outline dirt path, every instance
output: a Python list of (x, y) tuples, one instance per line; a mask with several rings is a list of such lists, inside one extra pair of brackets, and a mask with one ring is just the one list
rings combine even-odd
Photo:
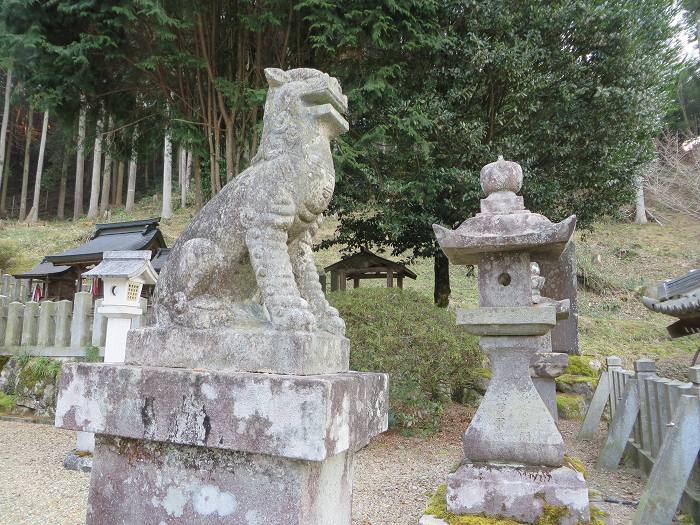
[[(461, 459), (461, 435), (472, 413), (467, 409), (457, 406), (449, 408), (445, 426), (448, 430), (426, 438), (413, 438), (390, 433), (373, 440), (370, 446), (358, 453), (355, 471), (353, 518), (354, 525), (407, 525), (417, 523), (429, 496)], [(75, 433), (41, 425), (0, 421), (0, 525), (79, 525), (83, 523), (90, 475), (64, 470), (62, 466), (63, 455), (74, 445)], [(564, 422), (561, 426), (571, 455), (581, 458), (589, 468), (591, 490), (620, 499), (637, 499), (642, 485), (639, 475), (634, 470), (623, 469), (613, 474), (597, 472), (591, 468), (601, 444), (602, 433), (597, 441), (583, 444), (571, 439), (578, 428), (578, 422)], [(634, 509), (622, 505), (602, 504), (601, 508), (615, 518), (616, 525), (628, 524)]]

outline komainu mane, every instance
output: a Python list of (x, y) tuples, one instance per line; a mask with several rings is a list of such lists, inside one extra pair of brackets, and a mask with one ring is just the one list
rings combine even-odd
[(328, 304), (322, 291), (311, 250), (312, 240), (333, 194), (335, 179), (330, 140), (348, 130), (348, 124), (341, 114), (347, 112), (347, 97), (343, 95), (338, 80), (314, 69), (265, 69), (269, 85), (261, 144), (250, 166), (225, 186), (198, 214), (175, 243), (155, 291), (156, 325), (162, 327), (174, 325), (196, 328), (259, 326), (270, 322), (276, 329), (312, 331), (317, 328), (343, 336), (345, 327), (336, 310)]

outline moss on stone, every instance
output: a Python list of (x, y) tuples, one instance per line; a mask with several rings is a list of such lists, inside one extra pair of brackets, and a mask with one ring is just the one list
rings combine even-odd
[(584, 415), (585, 405), (583, 401), (583, 396), (575, 394), (558, 393), (556, 396), (557, 408), (559, 416), (564, 419), (582, 419)]
[(0, 356), (0, 371), (1, 371), (10, 358), (10, 356)]
[[(522, 522), (500, 517), (492, 517), (481, 515), (468, 516), (451, 514), (447, 509), (446, 498), (447, 485), (442, 483), (431, 497), (423, 515), (430, 515), (443, 520), (449, 525), (524, 525)], [(568, 509), (564, 506), (554, 506), (545, 504), (541, 515), (533, 525), (560, 525), (562, 519), (568, 515)], [(576, 525), (605, 525), (603, 519), (607, 514), (590, 505), (591, 522), (586, 523), (580, 522)], [(567, 461), (577, 464), (585, 473), (585, 468), (579, 460), (566, 456)], [(581, 472), (577, 467), (572, 467)]]
[(535, 525), (560, 525), (562, 519), (567, 516), (568, 512), (569, 512), (566, 506), (553, 506), (545, 504), (543, 508), (543, 512), (542, 514), (535, 523)]
[(591, 376), (567, 374), (569, 373), (560, 376), (555, 379), (555, 383), (559, 384), (566, 383), (564, 384), (586, 383), (590, 384), (592, 388), (596, 387), (598, 382), (597, 378), (589, 377)]
[(12, 395), (5, 394), (4, 392), (0, 391), (0, 413), (4, 413), (11, 412), (16, 406), (16, 396)]
[(492, 371), (487, 368), (478, 368), (474, 370), (474, 371), (477, 376), (482, 377), (487, 379), (491, 379), (492, 375)]
[(583, 462), (579, 459), (565, 454), (564, 459), (564, 465), (569, 467), (579, 472), (583, 475), (584, 479), (588, 479), (588, 473), (586, 468)]
[(448, 512), (446, 501), (446, 492), (447, 488), (446, 484), (442, 484), (437, 489), (434, 495), (432, 496), (424, 513), (446, 521), (450, 525), (522, 525), (522, 522), (497, 517), (477, 516), (459, 516)]
[(599, 374), (588, 365), (588, 358), (583, 356), (569, 355), (569, 363), (567, 367), (564, 371), (564, 374), (578, 376), (587, 376), (593, 378), (597, 378)]

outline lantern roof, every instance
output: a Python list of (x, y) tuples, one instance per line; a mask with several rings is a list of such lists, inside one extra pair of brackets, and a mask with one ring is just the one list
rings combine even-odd
[(82, 274), (85, 277), (114, 278), (123, 278), (132, 279), (136, 277), (140, 277), (144, 280), (145, 284), (155, 284), (157, 280), (156, 273), (150, 261), (152, 253), (148, 250), (140, 250), (138, 251), (107, 251), (103, 253), (103, 258), (102, 262), (92, 269)]

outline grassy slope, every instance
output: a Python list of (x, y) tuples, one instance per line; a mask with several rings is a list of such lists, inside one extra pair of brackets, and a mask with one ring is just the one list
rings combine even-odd
[[(700, 224), (680, 215), (668, 215), (665, 226), (606, 223), (598, 224), (592, 231), (577, 233), (579, 272), (584, 276), (586, 285), (580, 288), (579, 303), (581, 347), (584, 354), (600, 358), (613, 354), (621, 355), (628, 364), (635, 358), (642, 356), (670, 358), (680, 363), (688, 363), (698, 345), (697, 338), (691, 337), (670, 341), (664, 328), (672, 319), (647, 311), (638, 300), (635, 291), (645, 284), (665, 278), (679, 275), (693, 268), (700, 267)], [(88, 238), (94, 226), (94, 221), (82, 219), (78, 221), (52, 221), (31, 228), (6, 221), (0, 224), (0, 240), (9, 240), (20, 246), (22, 255), (13, 270), (28, 269), (46, 254), (55, 253), (83, 242)], [(466, 276), (464, 267), (452, 267), (451, 276), (454, 304), (458, 306), (477, 303), (476, 278)], [(432, 259), (420, 259), (411, 263), (411, 267), (418, 276), (417, 281), (407, 280), (404, 286), (431, 296), (433, 283)], [(177, 209), (172, 219), (160, 223), (167, 242), (170, 246), (194, 214), (191, 209)], [(123, 209), (113, 210), (111, 221), (141, 219), (160, 215), (160, 205), (149, 200), (140, 201), (134, 213), (126, 214)], [(321, 268), (339, 259), (341, 250), (335, 247), (315, 253), (317, 264)], [(317, 237), (332, 237), (335, 224), (329, 219)], [(382, 280), (363, 281), (363, 286), (384, 286)]]

